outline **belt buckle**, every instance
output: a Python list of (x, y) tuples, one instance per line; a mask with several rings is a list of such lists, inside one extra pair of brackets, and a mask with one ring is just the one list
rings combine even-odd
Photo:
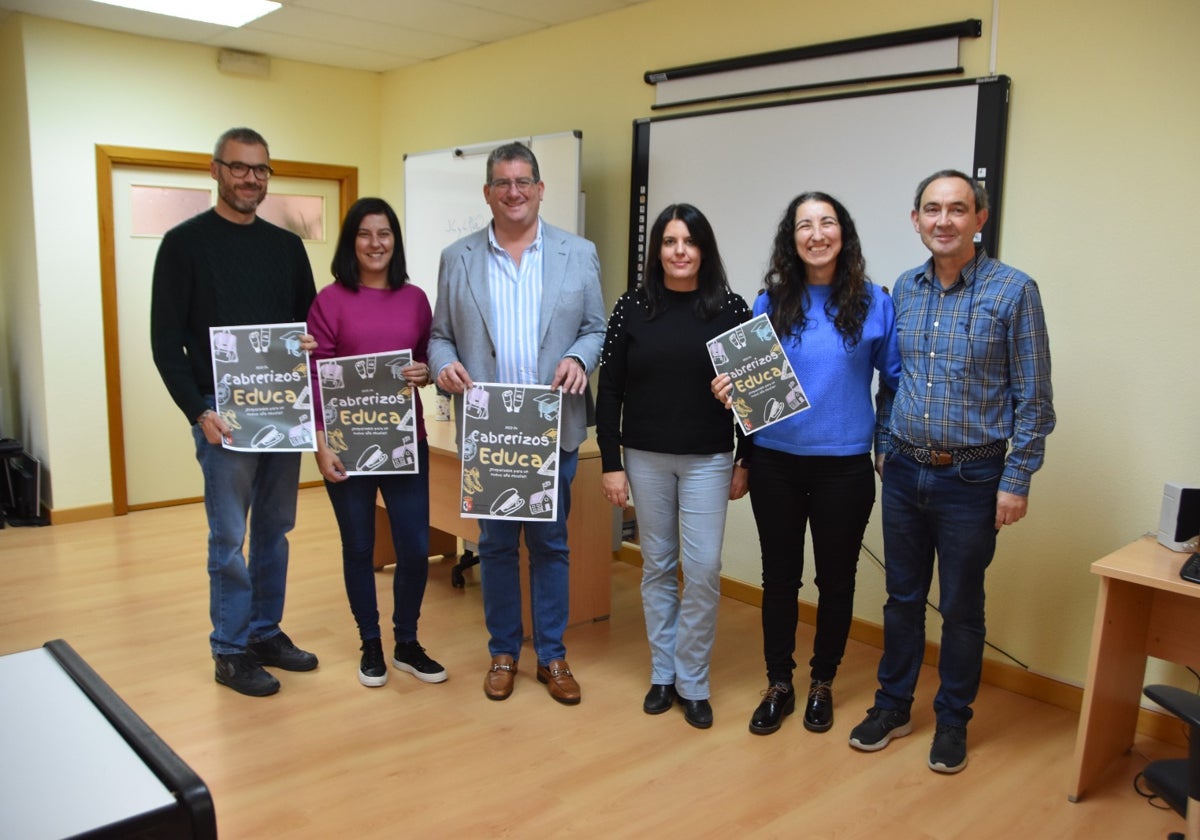
[(947, 466), (953, 464), (953, 455), (950, 451), (936, 450), (928, 450), (931, 466)]

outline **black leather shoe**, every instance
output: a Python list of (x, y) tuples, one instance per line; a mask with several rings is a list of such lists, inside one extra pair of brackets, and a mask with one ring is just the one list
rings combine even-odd
[(771, 684), (763, 694), (763, 699), (753, 714), (748, 728), (752, 733), (764, 735), (773, 733), (780, 728), (784, 717), (793, 713), (795, 706), (795, 691), (790, 683), (780, 681)]
[(712, 709), (708, 699), (692, 700), (681, 698), (685, 719), (692, 726), (701, 729), (706, 729), (712, 726), (713, 720)]
[(671, 708), (677, 696), (676, 691), (673, 685), (652, 684), (644, 700), (643, 709), (646, 714), (655, 715), (664, 713)]
[(833, 723), (833, 702), (831, 685), (832, 681), (828, 680), (821, 681), (813, 680), (810, 687), (803, 722), (806, 729), (815, 732), (824, 732), (829, 730)]

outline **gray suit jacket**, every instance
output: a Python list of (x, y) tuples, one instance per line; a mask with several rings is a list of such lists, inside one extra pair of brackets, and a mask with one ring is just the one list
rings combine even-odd
[[(549, 385), (559, 362), (568, 354), (582, 359), (590, 375), (598, 364), (606, 329), (606, 316), (600, 284), (599, 261), (592, 242), (543, 222), (543, 282), (538, 365), (539, 383)], [(488, 276), (488, 228), (483, 228), (453, 243), (442, 252), (439, 268), (437, 301), (429, 344), (429, 364), (435, 374), (452, 361), (460, 361), (473, 381), (495, 382), (497, 377), (493, 311)], [(584, 395), (564, 395), (560, 433), (560, 448), (572, 452), (585, 440), (591, 386)], [(462, 395), (454, 395), (456, 417), (462, 418)], [(456, 438), (461, 428), (456, 422)]]

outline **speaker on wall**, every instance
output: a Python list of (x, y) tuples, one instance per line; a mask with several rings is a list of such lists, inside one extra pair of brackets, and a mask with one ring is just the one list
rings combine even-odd
[(1167, 482), (1164, 486), (1164, 491), (1158, 531), (1158, 541), (1163, 545), (1176, 551), (1190, 551), (1195, 549), (1200, 532), (1200, 487), (1188, 486), (1178, 483)]

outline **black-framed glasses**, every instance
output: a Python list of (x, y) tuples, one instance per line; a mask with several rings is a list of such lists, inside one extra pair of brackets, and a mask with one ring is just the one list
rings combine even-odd
[(511, 187), (515, 186), (520, 193), (525, 194), (529, 193), (538, 181), (532, 178), (524, 177), (526, 178), (508, 179), (497, 179), (489, 182), (489, 187), (506, 193)]
[(214, 158), (214, 162), (226, 166), (234, 177), (243, 178), (251, 171), (258, 180), (267, 180), (274, 174), (272, 168), (266, 164), (261, 164), (253, 165), (238, 161), (229, 162)]

